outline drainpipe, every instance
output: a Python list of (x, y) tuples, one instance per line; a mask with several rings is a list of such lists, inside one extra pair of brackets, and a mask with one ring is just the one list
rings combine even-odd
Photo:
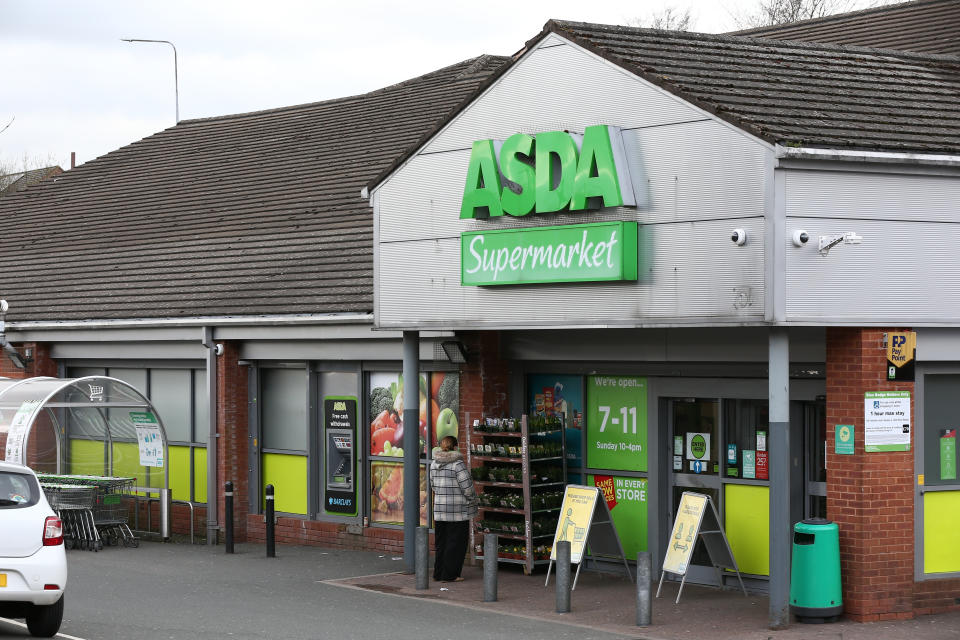
[(213, 328), (205, 325), (202, 329), (202, 345), (207, 348), (206, 365), (206, 373), (207, 389), (206, 398), (209, 416), (207, 454), (207, 545), (216, 545), (218, 530), (218, 457), (217, 453), (218, 443), (217, 424), (218, 420), (217, 403), (217, 356), (221, 348), (213, 341)]
[(7, 341), (5, 333), (5, 316), (9, 306), (6, 300), (0, 299), (0, 350), (7, 355), (15, 366), (20, 369), (25, 369), (26, 364), (20, 355), (12, 345)]

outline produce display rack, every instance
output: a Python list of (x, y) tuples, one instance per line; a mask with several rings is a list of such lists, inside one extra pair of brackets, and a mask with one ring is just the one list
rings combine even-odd
[[(523, 565), (524, 574), (530, 574), (536, 566), (549, 564), (549, 548), (555, 532), (555, 516), (551, 526), (535, 531), (535, 516), (558, 514), (567, 477), (565, 430), (562, 417), (523, 416), (519, 419), (500, 419), (490, 418), (468, 425), (468, 462), (481, 502), (477, 525), (471, 532), (471, 545), (474, 560), (483, 560), (482, 534), (489, 532), (497, 534), (500, 542), (499, 562)], [(500, 514), (507, 515), (507, 521), (516, 531), (484, 527), (483, 523)], [(498, 496), (499, 501), (517, 502), (517, 507), (490, 504), (483, 494)], [(503, 551), (504, 546), (510, 549), (512, 540), (523, 544), (523, 552), (519, 554)], [(508, 474), (504, 479), (491, 479), (483, 473), (493, 464), (498, 475)], [(549, 470), (551, 478), (532, 476), (532, 471)], [(536, 546), (547, 548), (546, 553), (536, 553)], [(547, 506), (548, 497), (556, 503)], [(559, 441), (549, 437), (558, 435)], [(486, 451), (487, 444), (493, 451)]]

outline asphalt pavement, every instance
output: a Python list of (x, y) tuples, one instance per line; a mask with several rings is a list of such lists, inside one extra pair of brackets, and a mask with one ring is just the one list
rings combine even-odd
[[(89, 640), (190, 640), (331, 639), (409, 640), (440, 639), (474, 640), (516, 637), (539, 640), (614, 639), (622, 636), (549, 622), (462, 608), (424, 598), (401, 598), (381, 592), (343, 588), (328, 581), (364, 575), (392, 573), (402, 569), (402, 560), (380, 554), (287, 546), (277, 547), (277, 558), (266, 558), (263, 546), (237, 545), (237, 555), (225, 555), (223, 546), (145, 543), (138, 548), (109, 547), (97, 552), (73, 550), (68, 552), (69, 573), (61, 638)], [(0, 619), (0, 638), (29, 638), (20, 621), (10, 622)]]
[[(686, 585), (679, 605), (674, 603), (678, 584), (665, 584), (663, 597), (654, 600), (652, 626), (636, 627), (636, 586), (623, 577), (583, 570), (571, 599), (571, 613), (556, 614), (554, 582), (545, 588), (542, 570), (529, 577), (507, 564), (499, 571), (499, 601), (485, 604), (480, 568), (466, 567), (464, 583), (430, 583), (428, 590), (416, 590), (414, 576), (402, 574), (402, 559), (377, 553), (280, 546), (276, 558), (267, 558), (261, 545), (238, 545), (236, 555), (225, 555), (223, 546), (144, 543), (138, 549), (109, 547), (97, 553), (76, 550), (68, 552), (69, 576), (61, 640), (282, 639), (368, 639), (372, 640), (497, 639), (566, 640), (638, 638), (653, 640), (901, 640), (955, 640), (960, 637), (960, 613), (925, 616), (906, 621), (860, 624), (847, 621), (822, 625), (792, 624), (788, 630), (772, 631), (766, 629), (768, 602), (764, 596)], [(20, 621), (0, 620), (0, 638), (30, 637)]]

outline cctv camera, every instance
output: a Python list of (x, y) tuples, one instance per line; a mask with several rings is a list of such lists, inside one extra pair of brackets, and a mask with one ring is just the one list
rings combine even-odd
[(802, 247), (809, 241), (809, 237), (808, 233), (804, 230), (794, 230), (792, 237), (793, 244), (797, 247)]
[(9, 307), (8, 302), (4, 299), (0, 299), (0, 313), (6, 313)]
[(738, 246), (742, 246), (746, 243), (747, 239), (747, 233), (745, 229), (739, 228), (738, 229), (734, 229), (731, 235), (731, 241), (735, 243)]

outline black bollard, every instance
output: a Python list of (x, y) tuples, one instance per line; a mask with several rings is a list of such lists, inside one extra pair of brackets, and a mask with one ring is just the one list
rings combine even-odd
[(557, 568), (556, 573), (556, 613), (569, 613), (571, 601), (571, 545), (569, 541), (564, 540), (556, 543), (556, 554), (557, 558), (556, 563)]
[(233, 500), (234, 490), (232, 481), (227, 481), (225, 484), (224, 496), (225, 502), (225, 550), (227, 554), (234, 554), (234, 534), (233, 511)]
[(266, 507), (265, 512), (266, 534), (266, 557), (276, 557), (275, 548), (275, 533), (274, 510), (274, 488), (272, 484), (268, 484), (265, 489), (265, 499)]

